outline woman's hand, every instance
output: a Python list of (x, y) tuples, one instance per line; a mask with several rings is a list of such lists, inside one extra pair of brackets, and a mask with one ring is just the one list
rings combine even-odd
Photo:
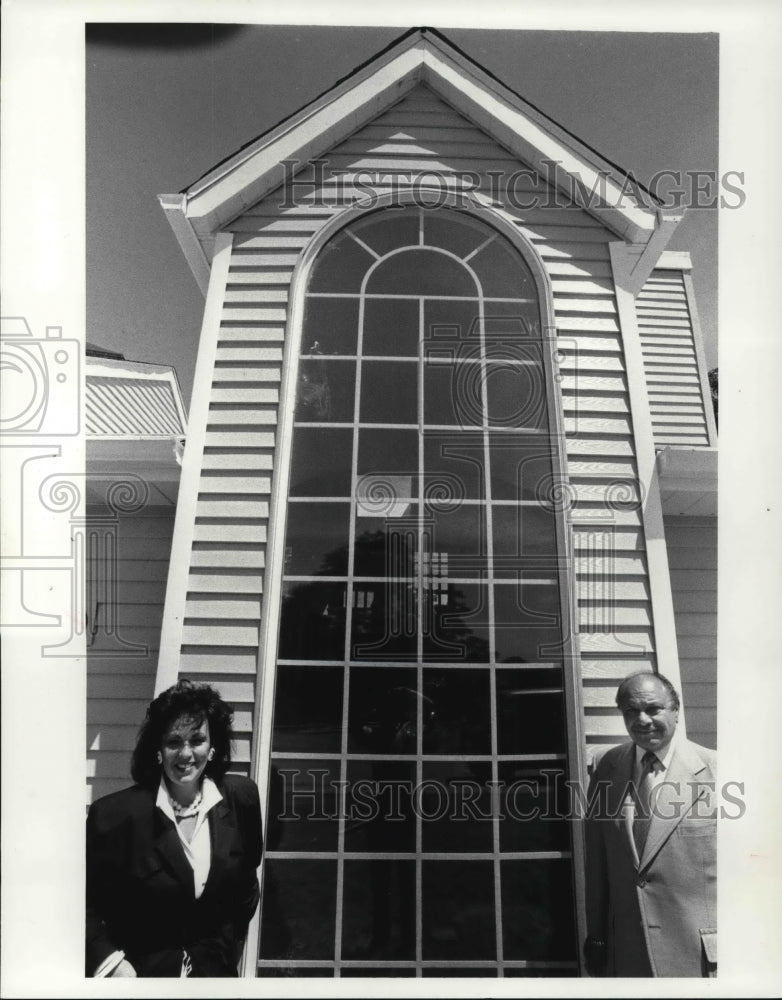
[(131, 963), (124, 958), (115, 969), (110, 973), (110, 977), (137, 977), (137, 973)]

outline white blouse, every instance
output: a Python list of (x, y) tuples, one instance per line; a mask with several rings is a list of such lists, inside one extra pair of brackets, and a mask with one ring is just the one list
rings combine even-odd
[(194, 831), (189, 841), (185, 837), (177, 820), (163, 779), (161, 779), (156, 802), (157, 807), (174, 822), (187, 859), (193, 871), (195, 898), (199, 898), (203, 893), (209, 873), (211, 862), (211, 840), (207, 814), (216, 804), (222, 800), (222, 796), (214, 782), (209, 777), (204, 777), (202, 785), (202, 799), (198, 809)]

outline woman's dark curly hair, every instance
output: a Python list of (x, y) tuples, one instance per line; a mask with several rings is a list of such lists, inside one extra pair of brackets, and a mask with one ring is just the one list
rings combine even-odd
[(231, 763), (231, 743), (230, 736), (233, 718), (232, 710), (221, 698), (219, 693), (212, 687), (181, 678), (178, 683), (160, 694), (150, 704), (138, 735), (131, 762), (131, 776), (137, 784), (153, 788), (159, 784), (162, 767), (155, 757), (162, 747), (163, 735), (171, 724), (182, 716), (192, 721), (197, 728), (205, 719), (208, 723), (211, 746), (214, 750), (214, 757), (206, 766), (205, 773), (212, 778), (221, 778)]

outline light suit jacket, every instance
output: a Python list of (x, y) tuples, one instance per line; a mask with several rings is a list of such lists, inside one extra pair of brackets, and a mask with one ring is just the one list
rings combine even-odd
[(586, 879), (588, 935), (608, 943), (608, 976), (703, 976), (707, 958), (716, 960), (716, 753), (682, 738), (676, 744), (658, 794), (642, 856), (638, 857), (632, 833), (632, 812), (628, 807), (628, 789), (632, 780), (635, 757), (632, 741), (609, 749), (595, 765), (590, 785), (590, 812), (586, 820)]

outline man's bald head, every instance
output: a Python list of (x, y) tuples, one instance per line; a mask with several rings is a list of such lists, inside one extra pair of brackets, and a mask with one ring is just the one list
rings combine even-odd
[(622, 710), (630, 690), (636, 687), (639, 681), (645, 681), (658, 682), (670, 699), (674, 708), (678, 710), (680, 706), (680, 697), (672, 682), (662, 674), (657, 674), (647, 671), (638, 671), (625, 677), (618, 687), (615, 700), (618, 708)]
[(678, 721), (679, 696), (672, 684), (664, 676), (647, 672), (638, 672), (624, 679), (617, 691), (616, 702), (622, 714), (628, 734), (635, 744), (645, 750), (659, 754), (664, 752), (673, 738)]

